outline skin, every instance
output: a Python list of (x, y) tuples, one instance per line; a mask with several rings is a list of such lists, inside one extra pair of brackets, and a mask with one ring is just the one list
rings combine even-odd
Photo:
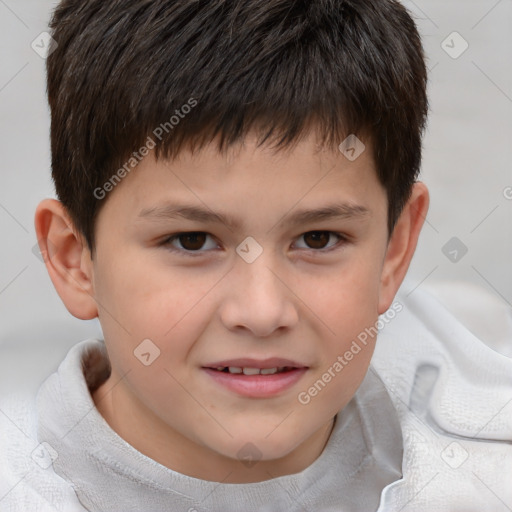
[[(74, 227), (60, 201), (45, 198), (36, 209), (35, 226), (42, 253), (48, 253), (46, 265), (55, 288), (70, 313), (80, 319), (100, 318), (113, 373), (92, 395), (96, 407), (114, 431), (142, 453), (169, 468), (189, 476), (226, 483), (256, 482), (302, 471), (319, 457), (330, 435), (336, 413), (350, 401), (367, 372), (376, 339), (372, 339), (306, 406), (296, 398), (323, 375), (364, 329), (374, 326), (379, 316), (389, 308), (409, 266), (430, 201), (426, 185), (417, 182), (389, 240), (387, 228), (387, 195), (376, 175), (370, 144), (353, 163), (338, 150), (321, 148), (311, 134), (289, 150), (276, 152), (265, 146), (258, 148), (253, 136), (221, 155), (212, 143), (194, 155), (185, 150), (173, 161), (156, 161), (151, 153), (107, 195), (96, 225), (97, 252), (93, 261), (82, 236)], [(295, 386), (269, 399), (245, 398), (219, 386), (201, 367), (210, 362), (241, 357), (267, 358), (273, 356), (291, 358), (309, 368)], [(227, 225), (181, 219), (161, 220), (137, 219), (138, 212), (167, 200), (175, 200), (239, 218), (240, 228), (230, 229)], [(335, 201), (366, 207), (365, 215), (318, 221), (292, 226), (287, 219), (300, 208), (319, 208)], [(234, 251), (250, 235), (263, 247), (263, 254), (249, 264)], [(147, 367), (133, 353), (142, 340), (150, 338), (161, 354)], [(238, 451), (248, 442), (256, 446), (261, 455), (257, 463), (249, 467), (239, 461)], [(172, 234), (195, 231), (207, 233), (203, 243), (181, 238), (166, 245), (158, 245)], [(311, 231), (342, 233), (348, 238), (344, 241), (327, 233), (325, 239), (311, 238)], [(200, 256), (186, 256), (186, 249), (195, 251)]]

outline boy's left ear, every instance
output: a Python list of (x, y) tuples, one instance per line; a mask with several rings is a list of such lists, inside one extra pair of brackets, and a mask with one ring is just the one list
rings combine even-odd
[(378, 314), (383, 314), (390, 306), (406, 274), (415, 251), (421, 230), (428, 211), (429, 203), (429, 193), (427, 188), (422, 182), (416, 182), (413, 186), (412, 193), (397, 222), (388, 243), (381, 276)]

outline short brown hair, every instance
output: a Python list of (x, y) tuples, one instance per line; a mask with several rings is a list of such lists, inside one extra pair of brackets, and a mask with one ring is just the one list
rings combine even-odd
[[(57, 195), (94, 254), (94, 224), (104, 198), (97, 198), (94, 191), (105, 184), (147, 140), (158, 126), (168, 126), (155, 148), (156, 158), (173, 158), (186, 144), (196, 148), (218, 137), (220, 151), (243, 138), (253, 129), (261, 136), (260, 143), (273, 141), (278, 149), (297, 141), (308, 127), (315, 126), (323, 143), (336, 147), (349, 134), (365, 135), (371, 142), (379, 180), (386, 189), (388, 200), (388, 228), (390, 234), (418, 176), (421, 159), (421, 141), (428, 109), (426, 92), (427, 76), (424, 54), (416, 25), (404, 6), (394, 0), (62, 0), (54, 12), (50, 25), (56, 44), (47, 60), (47, 86), (51, 115), (52, 174)], [(192, 99), (198, 104), (170, 128), (169, 119)]]

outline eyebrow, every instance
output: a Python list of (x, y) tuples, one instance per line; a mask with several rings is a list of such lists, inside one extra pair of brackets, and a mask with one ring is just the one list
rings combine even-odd
[[(239, 219), (233, 218), (221, 212), (215, 212), (206, 208), (190, 205), (180, 205), (173, 203), (166, 203), (155, 207), (145, 208), (139, 212), (137, 218), (141, 219), (160, 220), (184, 219), (206, 223), (212, 223), (223, 224), (234, 230), (240, 229), (242, 224)], [(315, 209), (302, 209), (283, 217), (288, 217), (286, 223), (292, 226), (333, 219), (342, 219), (361, 218), (367, 216), (371, 211), (364, 206), (351, 203), (334, 203)]]

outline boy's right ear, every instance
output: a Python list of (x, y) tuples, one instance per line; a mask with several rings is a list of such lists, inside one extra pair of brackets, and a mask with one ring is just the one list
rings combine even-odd
[(53, 199), (45, 199), (39, 203), (36, 209), (34, 222), (38, 244), (48, 272), (56, 290), (67, 309), (72, 315), (80, 319), (87, 320), (98, 317), (98, 308), (94, 298), (93, 277), (93, 267), (89, 249), (83, 238), (74, 227), (72, 222), (64, 206), (60, 201)]

